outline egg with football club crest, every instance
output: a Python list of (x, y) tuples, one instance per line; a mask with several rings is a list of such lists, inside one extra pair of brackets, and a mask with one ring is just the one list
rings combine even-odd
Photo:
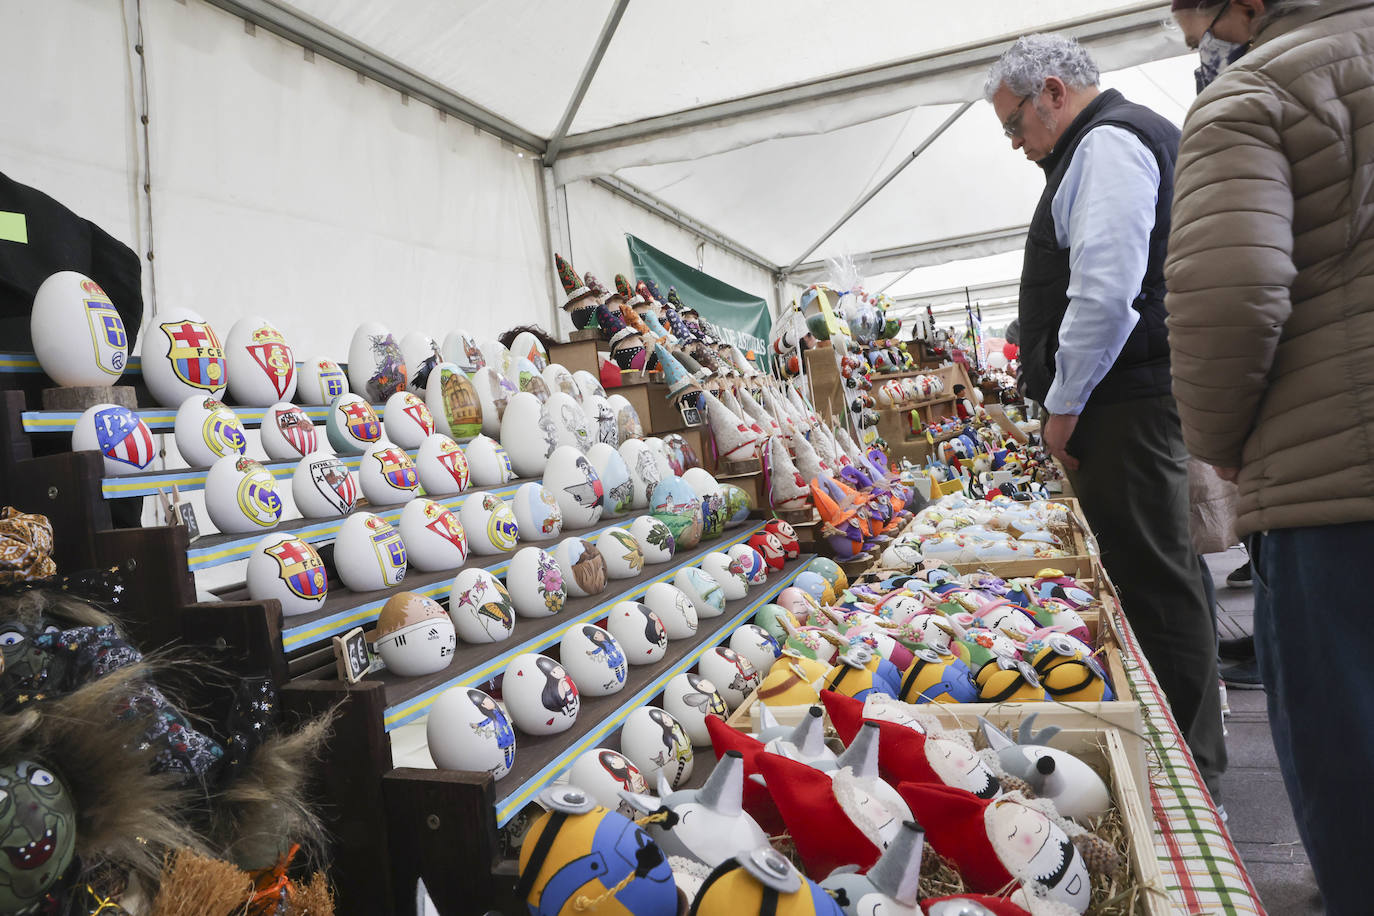
[(633, 808), (619, 796), (618, 792), (625, 791), (643, 794), (649, 791), (641, 773), (630, 761), (617, 751), (602, 747), (598, 747), (583, 753), (574, 761), (568, 772), (568, 784), (586, 792), (596, 803), (609, 811), (618, 812), (629, 817), (638, 816)]
[(716, 646), (704, 653), (698, 663), (698, 673), (712, 682), (732, 712), (742, 704), (751, 692), (759, 686), (761, 675), (746, 659), (728, 647)]
[(527, 392), (520, 392), (510, 397), (501, 424), (501, 443), (509, 456), (514, 473), (521, 478), (538, 477), (543, 473), (548, 457), (555, 447), (556, 435), (545, 436), (541, 421), (543, 417), (542, 405), (534, 394)]
[(180, 308), (162, 313), (148, 327), (143, 330), (141, 340), (142, 372), (144, 381), (155, 400), (164, 407), (175, 408), (193, 394), (222, 398), (227, 382), (227, 362), (220, 339), (211, 326), (196, 311)]
[(486, 365), (485, 358), (480, 349), (476, 337), (463, 330), (453, 330), (445, 336), (441, 345), (441, 355), (444, 361), (455, 364), (465, 374), (470, 375)]
[(751, 586), (763, 584), (767, 578), (769, 568), (761, 554), (748, 544), (736, 544), (725, 551), (731, 560), (739, 565)]
[(328, 593), (327, 571), (318, 553), (311, 544), (290, 533), (275, 532), (264, 536), (255, 546), (247, 564), (246, 578), (250, 597), (256, 601), (274, 598), (280, 602), (283, 616), (292, 616), (317, 610), (323, 605)]
[(781, 655), (781, 650), (777, 640), (759, 625), (751, 623), (746, 623), (737, 628), (731, 635), (728, 645), (732, 650), (747, 660), (757, 672), (768, 673), (773, 664)]
[(230, 454), (244, 454), (247, 443), (242, 424), (233, 410), (217, 399), (194, 394), (185, 400), (177, 410), (174, 425), (174, 440), (181, 457), (192, 467), (209, 467), (220, 458)]
[(158, 454), (151, 432), (138, 414), (126, 407), (112, 404), (97, 404), (85, 410), (75, 423), (72, 434), (72, 451), (96, 450), (102, 454), (105, 474), (112, 476), (123, 476), (149, 469)]
[(617, 517), (625, 515), (631, 510), (633, 501), (633, 484), (629, 470), (620, 454), (613, 445), (601, 442), (592, 445), (588, 451), (587, 456), (602, 482), (604, 498), (603, 517)]
[(397, 585), (405, 575), (408, 561), (404, 544), (399, 532), (378, 515), (368, 512), (359, 512), (348, 516), (340, 528), (334, 543), (335, 565), (339, 577), (350, 590), (357, 592), (373, 591)]
[(553, 554), (537, 546), (528, 546), (516, 552), (509, 562), (505, 579), (507, 591), (518, 614), (529, 617), (545, 617), (560, 613), (568, 599), (562, 572)]
[(691, 777), (694, 761), (691, 741), (680, 723), (670, 714), (658, 707), (642, 706), (631, 711), (622, 724), (620, 742), (621, 752), (639, 769), (650, 786), (656, 786), (660, 775), (675, 789)]
[(426, 720), (426, 741), (431, 757), (438, 768), (486, 773), (497, 781), (508, 773), (515, 759), (516, 737), (509, 716), (493, 698), (479, 689), (468, 687), (453, 687), (440, 694), (431, 707)]
[(465, 498), (459, 511), (459, 519), (466, 533), (469, 549), (472, 553), (485, 556), (507, 552), (515, 549), (519, 535), (519, 527), (511, 508), (503, 499), (491, 493), (473, 493)]
[(578, 449), (569, 445), (560, 445), (549, 457), (543, 474), (543, 485), (553, 493), (562, 513), (565, 527), (572, 529), (580, 529), (594, 525), (602, 516), (604, 497), (603, 483), (588, 458)]
[(248, 406), (265, 407), (278, 402), (293, 400), (297, 386), (295, 356), (281, 331), (263, 317), (247, 317), (236, 322), (230, 330), (225, 346), (230, 395), (236, 403)]
[(477, 392), (466, 373), (457, 365), (451, 362), (442, 362), (431, 371), (426, 382), (425, 403), (430, 412), (436, 430), (452, 437), (466, 440), (481, 433), (483, 424), (482, 405)]
[(581, 694), (595, 697), (608, 696), (618, 692), (626, 685), (628, 664), (624, 650), (614, 636), (603, 628), (590, 624), (579, 624), (568, 629), (560, 641), (559, 657), (564, 668), (577, 685)]
[(73, 271), (58, 271), (43, 281), (35, 295), (30, 316), (30, 327), (34, 352), (44, 372), (60, 386), (108, 386), (116, 384), (128, 363), (128, 335), (122, 319), (111, 300), (94, 280)]
[(471, 481), (467, 457), (460, 446), (450, 437), (441, 433), (435, 433), (427, 438), (420, 446), (415, 459), (415, 463), (420, 485), (429, 496), (436, 497), (457, 495), (467, 489)]
[(580, 706), (578, 687), (559, 662), (547, 656), (535, 653), (524, 653), (511, 660), (505, 668), (502, 678), (502, 693), (514, 724), (519, 730), (532, 735), (556, 734), (566, 730), (575, 723)]
[(320, 356), (304, 361), (299, 369), (297, 391), (303, 404), (310, 405), (329, 405), (338, 396), (348, 392), (347, 376), (335, 361)]
[(691, 672), (683, 672), (676, 675), (665, 684), (663, 696), (663, 707), (681, 726), (694, 746), (704, 746), (712, 744), (706, 724), (706, 715), (716, 715), (723, 719), (729, 716), (728, 707), (713, 684), (706, 678)]
[(699, 620), (716, 617), (724, 612), (725, 597), (720, 584), (708, 573), (696, 567), (687, 567), (677, 572), (673, 580), (673, 585), (683, 592), (693, 603), (696, 608)]
[(482, 420), (481, 432), (488, 436), (499, 436), (503, 415), (510, 398), (518, 392), (517, 387), (494, 368), (489, 365), (477, 370), (471, 377), (471, 384), (478, 397)]
[(641, 439), (633, 439), (622, 443), (618, 450), (630, 473), (632, 485), (631, 507), (641, 509), (648, 506), (651, 494), (661, 481), (661, 476), (656, 461)]
[(503, 484), (513, 479), (514, 475), (508, 454), (497, 441), (484, 435), (479, 435), (467, 443), (465, 451), (471, 482), (475, 486), (489, 487)]
[(256, 461), (235, 453), (217, 459), (207, 472), (204, 490), (205, 501), (211, 520), (220, 531), (226, 533), (248, 533), (274, 528), (279, 521), (283, 508), (282, 500), (276, 490), (276, 481), (272, 474)]
[(560, 542), (553, 552), (563, 576), (564, 587), (570, 597), (581, 597), (599, 594), (606, 590), (607, 578), (605, 560), (593, 542), (571, 536)]
[(665, 523), (650, 515), (643, 515), (635, 518), (628, 529), (638, 543), (646, 565), (655, 565), (666, 562), (671, 559), (675, 551), (675, 542), (671, 531)]
[(382, 439), (382, 424), (372, 406), (358, 394), (346, 393), (334, 398), (326, 417), (326, 431), (328, 442), (336, 453), (343, 455), (358, 455)]
[(661, 659), (666, 652), (668, 637), (666, 629), (661, 619), (645, 604), (635, 601), (619, 601), (609, 609), (607, 620), (607, 628), (625, 650), (628, 661), (634, 665), (648, 664)]
[(467, 558), (467, 542), (463, 526), (454, 512), (442, 504), (426, 498), (418, 498), (410, 501), (401, 512), (398, 527), (407, 552), (408, 564), (421, 571), (436, 571), (458, 568)]
[(316, 451), (320, 441), (319, 433), (308, 414), (299, 406), (285, 402), (278, 402), (266, 408), (260, 426), (260, 442), (269, 459), (296, 461)]
[(620, 394), (609, 394), (607, 401), (615, 412), (618, 438), (620, 444), (632, 439), (643, 439), (644, 429), (638, 413), (629, 400)]
[(714, 579), (720, 585), (726, 601), (739, 600), (747, 595), (749, 583), (744, 573), (728, 554), (716, 551), (705, 554), (700, 561), (700, 568)]
[(380, 611), (375, 634), (375, 646), (389, 670), (402, 677), (418, 677), (441, 671), (451, 663), (456, 647), (456, 635), (453, 623), (442, 606), (431, 598), (408, 591), (402, 591), (390, 596)]
[(508, 594), (499, 580), (489, 572), (476, 568), (468, 568), (460, 571), (452, 581), (449, 594), (449, 614), (453, 621), (460, 639), (467, 643), (482, 644), (503, 641), (512, 634), (515, 623), (515, 611)]
[(398, 341), (388, 329), (376, 322), (365, 322), (356, 329), (351, 339), (348, 354), (348, 377), (350, 388), (373, 404), (385, 403), (395, 392), (406, 389), (409, 379), (409, 373)]
[(691, 599), (673, 584), (665, 582), (656, 582), (649, 586), (644, 595), (644, 603), (651, 608), (663, 623), (670, 640), (688, 638), (697, 634), (699, 623), (696, 608)]
[(581, 404), (570, 395), (559, 392), (551, 395), (543, 405), (544, 414), (552, 424), (558, 446), (571, 446), (584, 453), (595, 440)]
[(519, 527), (521, 539), (525, 541), (543, 541), (556, 539), (562, 530), (562, 514), (554, 495), (539, 483), (533, 481), (520, 485), (511, 500), (511, 507)]
[(595, 543), (605, 562), (608, 576), (613, 579), (628, 579), (639, 575), (644, 569), (644, 558), (634, 537), (623, 528), (611, 527), (596, 536)]
[(358, 484), (346, 464), (336, 456), (325, 452), (316, 452), (299, 460), (292, 476), (291, 487), (294, 504), (305, 518), (332, 518), (350, 513), (356, 505), (358, 497)]
[(400, 391), (393, 394), (387, 401), (383, 410), (383, 427), (385, 437), (402, 448), (417, 449), (435, 430), (435, 425), (431, 414), (423, 399), (410, 391)]
[(359, 480), (363, 494), (372, 505), (394, 505), (406, 503), (414, 496), (419, 483), (417, 473), (410, 455), (403, 449), (390, 442), (382, 441), (369, 447), (362, 456), (359, 467)]

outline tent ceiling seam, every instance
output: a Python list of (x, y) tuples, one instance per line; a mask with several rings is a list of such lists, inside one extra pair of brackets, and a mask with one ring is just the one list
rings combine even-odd
[(628, 5), (629, 0), (617, 0), (609, 13), (562, 117), (554, 133), (549, 140), (543, 158), (545, 166), (551, 167), (556, 159), (573, 121), (598, 70), (602, 60)]
[[(1028, 224), (980, 233), (867, 252), (862, 255), (870, 260), (869, 271), (874, 274), (900, 269), (906, 265), (902, 262), (924, 255), (937, 255), (944, 252), (981, 245), (992, 245), (1005, 246), (1003, 250), (1012, 250), (1017, 244), (1022, 243), (1028, 230)], [(806, 283), (800, 278), (822, 274), (830, 268), (825, 260), (813, 260), (799, 265), (789, 275), (789, 279), (799, 283)], [(881, 265), (883, 261), (894, 262), (886, 266)]]

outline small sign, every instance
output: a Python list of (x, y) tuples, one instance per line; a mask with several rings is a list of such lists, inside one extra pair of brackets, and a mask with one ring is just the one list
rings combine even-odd
[(335, 636), (332, 641), (335, 654), (339, 679), (349, 684), (355, 684), (371, 671), (371, 659), (367, 639), (361, 627), (356, 627), (341, 637)]
[(688, 406), (684, 404), (680, 406), (681, 414), (685, 425), (690, 426), (696, 426), (701, 424), (702, 420), (699, 408)]

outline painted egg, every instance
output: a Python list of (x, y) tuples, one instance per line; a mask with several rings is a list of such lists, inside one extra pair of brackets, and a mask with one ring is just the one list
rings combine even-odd
[(260, 426), (260, 441), (269, 459), (296, 461), (316, 451), (319, 445), (319, 434), (309, 415), (299, 406), (285, 402), (279, 402), (265, 409)]
[(549, 364), (548, 352), (544, 345), (537, 336), (527, 330), (517, 335), (512, 342), (510, 348), (513, 357), (528, 359), (534, 366), (536, 371), (543, 372)]
[(497, 578), (487, 571), (476, 568), (468, 568), (460, 571), (453, 579), (450, 587), (448, 609), (460, 639), (467, 643), (482, 644), (503, 641), (512, 634), (515, 623), (515, 612), (505, 588)]
[(665, 523), (649, 515), (635, 517), (630, 527), (630, 532), (635, 538), (644, 557), (644, 562), (648, 565), (654, 565), (666, 562), (671, 559), (675, 551), (675, 542), (671, 531)]
[(436, 339), (419, 331), (410, 331), (400, 339), (399, 344), (403, 362), (407, 365), (409, 385), (418, 390), (422, 387), (416, 381), (421, 378), (425, 378), (432, 369), (443, 361), (440, 344)]
[(449, 665), (457, 648), (454, 625), (443, 607), (433, 599), (408, 591), (401, 591), (391, 596), (380, 611), (376, 629), (376, 647), (389, 671), (403, 677), (418, 677), (438, 672)]
[(444, 362), (435, 367), (428, 376), (425, 392), (425, 403), (429, 411), (436, 430), (452, 437), (465, 440), (477, 435), (483, 430), (482, 404), (477, 392), (469, 378), (459, 366), (451, 362)]
[(633, 506), (633, 484), (628, 467), (619, 453), (613, 445), (601, 441), (592, 445), (588, 451), (587, 456), (602, 483), (604, 500), (603, 517), (617, 517), (627, 514)]
[(580, 401), (580, 392), (571, 372), (562, 365), (557, 363), (551, 363), (545, 368), (542, 375), (552, 394), (560, 392), (569, 394)]
[(123, 321), (112, 302), (96, 282), (75, 271), (60, 271), (46, 278), (35, 295), (30, 318), (30, 327), (34, 352), (44, 372), (60, 386), (110, 386), (117, 383), (127, 365), (128, 357), (128, 337)]
[(729, 555), (721, 552), (709, 552), (701, 559), (700, 566), (702, 570), (710, 575), (720, 586), (726, 601), (739, 600), (747, 595), (749, 583), (743, 572)]
[(456, 514), (444, 505), (427, 498), (418, 498), (410, 501), (401, 512), (398, 525), (407, 553), (409, 565), (420, 571), (433, 571), (455, 569), (463, 564), (467, 556), (467, 545), (465, 532)]
[(662, 702), (664, 710), (677, 720), (693, 745), (698, 747), (710, 745), (711, 741), (706, 722), (706, 715), (715, 715), (724, 719), (730, 714), (727, 705), (710, 680), (691, 672), (684, 672), (674, 676), (665, 684)]
[(769, 569), (776, 571), (781, 570), (785, 565), (786, 557), (781, 543), (775, 535), (765, 530), (756, 533), (749, 538), (747, 544), (760, 555)]
[(317, 610), (323, 605), (328, 593), (327, 571), (317, 551), (307, 542), (289, 533), (275, 532), (265, 536), (255, 546), (248, 560), (246, 576), (250, 598), (257, 601), (275, 598), (280, 602), (283, 616), (289, 617)]
[(797, 619), (790, 611), (778, 604), (770, 603), (760, 608), (754, 615), (753, 621), (777, 641), (784, 641), (787, 637), (787, 631), (783, 624), (784, 621), (794, 627), (798, 625)]
[(725, 502), (726, 526), (732, 528), (744, 524), (748, 519), (753, 507), (748, 493), (741, 487), (727, 483), (721, 483), (720, 486)]
[(769, 568), (760, 553), (747, 544), (736, 544), (728, 549), (727, 554), (733, 562), (738, 564), (750, 585), (757, 585), (762, 584), (766, 581)]
[(332, 403), (335, 398), (349, 391), (346, 375), (335, 361), (326, 358), (316, 357), (302, 363), (298, 376), (298, 392), (302, 403), (308, 405), (327, 405)]
[(142, 374), (149, 391), (157, 402), (165, 407), (176, 408), (187, 398), (194, 395), (222, 398), (227, 380), (227, 363), (220, 340), (212, 327), (197, 313), (191, 310), (174, 308), (157, 316), (143, 332), (141, 342)]
[(497, 441), (484, 435), (478, 435), (467, 444), (465, 452), (470, 473), (471, 483), (476, 486), (499, 486), (514, 478), (509, 456)]
[(560, 392), (552, 394), (543, 406), (544, 413), (553, 426), (558, 446), (572, 446), (584, 453), (594, 441), (586, 415), (581, 406), (572, 396)]
[(723, 532), (726, 519), (725, 508), (725, 498), (719, 484), (708, 472), (699, 467), (689, 469), (682, 475), (681, 480), (689, 485), (700, 500), (703, 523), (703, 538), (713, 538), (718, 536)]
[(537, 482), (528, 482), (518, 487), (510, 503), (519, 528), (521, 539), (525, 541), (541, 541), (557, 539), (562, 529), (562, 513), (553, 494)]
[(641, 439), (633, 439), (620, 444), (619, 452), (629, 471), (632, 484), (632, 507), (641, 509), (648, 506), (650, 496), (661, 481), (661, 478), (656, 461)]
[(357, 328), (351, 340), (348, 353), (348, 377), (351, 390), (366, 398), (370, 404), (384, 403), (393, 394), (406, 388), (410, 376), (398, 342), (388, 329), (376, 322), (365, 322)]
[(604, 558), (592, 542), (574, 537), (561, 541), (554, 552), (563, 577), (564, 587), (570, 597), (582, 597), (599, 594), (606, 589), (607, 577)]
[(200, 395), (194, 395), (186, 399), (177, 410), (174, 426), (174, 438), (177, 450), (190, 467), (208, 467), (221, 457), (230, 454), (244, 454), (247, 442), (242, 425), (234, 411), (218, 400)]
[(363, 494), (373, 506), (404, 504), (414, 496), (419, 483), (418, 476), (412, 459), (406, 451), (387, 441), (381, 441), (367, 448), (360, 460), (359, 479)]
[(339, 577), (350, 590), (357, 592), (372, 591), (397, 585), (404, 576), (407, 568), (407, 554), (400, 533), (382, 518), (370, 512), (359, 512), (349, 516), (340, 527), (334, 546), (334, 561)]
[(553, 554), (536, 546), (528, 546), (516, 552), (509, 563), (505, 579), (507, 591), (517, 612), (522, 616), (533, 617), (546, 617), (559, 613), (566, 603), (567, 595), (564, 585), (562, 572)]
[(488, 339), (480, 342), (479, 346), (488, 367), (492, 368), (502, 376), (506, 375), (510, 367), (512, 358), (509, 349), (495, 339)]
[(305, 518), (329, 518), (348, 514), (355, 507), (358, 496), (358, 485), (347, 466), (336, 456), (323, 452), (315, 452), (299, 461), (291, 479), (293, 502)]
[(469, 550), (476, 555), (492, 555), (515, 550), (519, 534), (518, 525), (510, 506), (499, 497), (491, 493), (474, 493), (465, 498), (459, 511), (459, 520), (466, 534)]
[(624, 395), (612, 394), (608, 396), (607, 401), (615, 412), (619, 445), (631, 439), (642, 439), (644, 434), (643, 426), (637, 411)]
[(509, 399), (501, 424), (500, 440), (510, 459), (513, 471), (519, 478), (539, 477), (543, 472), (549, 455), (557, 444), (556, 432), (550, 423), (547, 430), (552, 434), (546, 438), (541, 422), (544, 418), (541, 404), (534, 394), (520, 391)]
[(230, 395), (238, 404), (259, 407), (293, 399), (297, 386), (295, 355), (282, 333), (264, 317), (249, 317), (238, 320), (230, 330), (225, 346)]
[(724, 612), (725, 597), (720, 585), (712, 576), (700, 569), (693, 567), (688, 567), (678, 571), (673, 580), (673, 584), (691, 600), (696, 609), (699, 620), (717, 617)]
[(410, 391), (398, 391), (388, 399), (383, 410), (384, 437), (403, 448), (416, 449), (435, 431), (435, 425), (431, 414), (423, 399)]
[(658, 707), (642, 706), (631, 711), (622, 725), (620, 741), (621, 751), (641, 772), (649, 786), (657, 786), (660, 776), (674, 788), (683, 785), (691, 775), (694, 761), (691, 741), (682, 727), (669, 713)]
[(459, 494), (470, 485), (470, 471), (467, 458), (461, 447), (448, 436), (441, 433), (435, 433), (427, 438), (420, 446), (415, 461), (420, 484), (428, 495), (435, 497), (449, 496)]
[(619, 601), (608, 611), (607, 628), (625, 650), (626, 657), (631, 664), (649, 664), (662, 658), (666, 652), (668, 638), (666, 629), (661, 619), (644, 603), (633, 601)]
[(660, 438), (651, 436), (644, 439), (645, 447), (651, 454), (658, 469), (660, 480), (675, 476), (667, 456), (668, 452), (664, 441)]
[(761, 676), (749, 661), (730, 648), (718, 646), (707, 651), (698, 662), (698, 673), (712, 682), (732, 712), (742, 704), (751, 692), (759, 686)]
[(509, 398), (518, 392), (515, 386), (498, 373), (494, 368), (487, 366), (477, 370), (471, 377), (472, 386), (478, 397), (482, 419), (482, 434), (494, 437), (499, 435), (503, 415)]
[(594, 395), (583, 401), (583, 409), (588, 422), (592, 442), (602, 442), (613, 448), (618, 447), (619, 440), (615, 414), (606, 397)]
[(573, 373), (574, 380), (581, 394), (581, 400), (586, 401), (589, 396), (594, 395), (605, 397), (606, 392), (597, 376), (586, 370), (578, 370)]
[(663, 623), (669, 639), (680, 639), (692, 637), (697, 633), (699, 623), (696, 608), (691, 599), (682, 590), (667, 582), (656, 582), (649, 586), (644, 595), (644, 603), (650, 607)]
[(545, 468), (542, 484), (553, 493), (561, 511), (565, 527), (575, 530), (592, 526), (601, 518), (604, 500), (603, 483), (588, 458), (578, 449), (569, 445), (561, 445), (550, 455)]
[(597, 535), (595, 543), (605, 562), (608, 577), (612, 579), (626, 579), (636, 577), (643, 571), (644, 559), (636, 540), (629, 532), (621, 528), (611, 527)]
[(463, 372), (470, 375), (486, 365), (485, 359), (474, 336), (462, 330), (455, 330), (446, 335), (441, 346), (441, 353), (443, 360), (454, 364)]
[(663, 441), (667, 451), (669, 463), (675, 474), (680, 476), (688, 469), (700, 466), (700, 460), (694, 449), (684, 436), (678, 433), (674, 433), (663, 437)]
[(660, 482), (650, 495), (649, 506), (650, 512), (668, 526), (672, 532), (677, 549), (691, 549), (700, 542), (703, 530), (702, 501), (684, 480), (674, 477), (668, 477)]
[(810, 595), (822, 604), (828, 605), (834, 602), (834, 593), (829, 583), (817, 573), (809, 571), (800, 572), (794, 581), (794, 586)]
[(283, 507), (281, 497), (276, 491), (276, 481), (272, 474), (256, 461), (234, 453), (218, 459), (212, 464), (206, 478), (204, 492), (206, 505), (212, 522), (223, 533), (246, 533), (271, 529), (279, 522)]
[(794, 528), (788, 523), (780, 519), (775, 519), (768, 522), (765, 526), (765, 530), (777, 537), (782, 546), (787, 559), (795, 559), (800, 554), (800, 543)]
[(591, 624), (581, 624), (569, 628), (561, 639), (559, 656), (563, 665), (583, 695), (599, 697), (611, 695), (620, 691), (626, 684), (628, 667), (626, 655), (617, 639), (606, 630)]
[(538, 370), (529, 359), (521, 357), (512, 359), (505, 377), (514, 387), (517, 392), (526, 392), (534, 394), (541, 402), (547, 398), (550, 393)]
[(533, 653), (517, 655), (507, 666), (502, 677), (502, 693), (515, 726), (522, 731), (534, 735), (557, 734), (574, 725), (580, 706), (580, 699), (577, 686), (558, 662), (546, 656)]
[(568, 772), (569, 785), (575, 786), (588, 794), (598, 805), (632, 818), (640, 815), (618, 793), (622, 791), (640, 794), (648, 793), (649, 789), (640, 771), (622, 753), (606, 748), (595, 748), (580, 755), (573, 763)]
[(382, 436), (381, 423), (372, 406), (358, 394), (346, 393), (335, 398), (326, 417), (326, 430), (328, 441), (336, 453), (343, 455), (360, 454), (372, 445), (380, 441)]
[(768, 672), (774, 663), (781, 655), (780, 645), (768, 632), (758, 625), (750, 623), (741, 625), (731, 635), (728, 645), (731, 649), (750, 663), (757, 672)]
[(431, 757), (438, 768), (489, 773), (495, 781), (507, 774), (514, 762), (516, 737), (509, 718), (497, 702), (481, 690), (468, 687), (454, 687), (443, 692), (432, 705), (426, 720), (426, 740)]

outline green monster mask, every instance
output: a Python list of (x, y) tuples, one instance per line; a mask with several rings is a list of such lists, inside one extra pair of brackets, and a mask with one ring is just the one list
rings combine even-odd
[(28, 760), (0, 763), (0, 913), (20, 913), (38, 903), (44, 893), (52, 887), (72, 862), (76, 838), (76, 813), (68, 789), (49, 768)]

